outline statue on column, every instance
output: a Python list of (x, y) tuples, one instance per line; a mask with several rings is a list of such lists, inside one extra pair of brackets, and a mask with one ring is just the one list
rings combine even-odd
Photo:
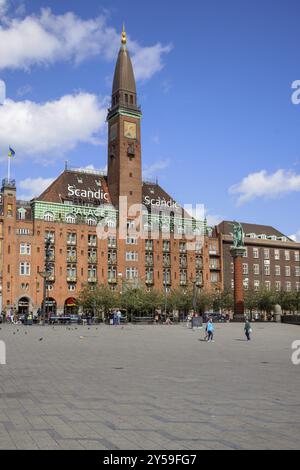
[(244, 233), (242, 225), (238, 222), (234, 222), (233, 227), (233, 248), (237, 248), (244, 247)]

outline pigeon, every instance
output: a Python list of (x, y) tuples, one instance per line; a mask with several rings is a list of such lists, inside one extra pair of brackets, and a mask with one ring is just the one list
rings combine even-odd
[(39, 340), (40, 342), (43, 341), (43, 338), (40, 338)]

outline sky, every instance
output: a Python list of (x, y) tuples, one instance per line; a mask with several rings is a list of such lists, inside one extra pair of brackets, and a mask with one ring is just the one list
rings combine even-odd
[(300, 60), (299, 53), (300, 31), (299, 25), (300, 5), (299, 0), (188, 0), (184, 3), (174, 0), (143, 2), (139, 0), (67, 0), (0, 0), (0, 177), (7, 175), (7, 149), (10, 144), (17, 153), (12, 163), (12, 176), (17, 180), (18, 198), (27, 199), (39, 194), (63, 169), (67, 160), (70, 166), (105, 169), (107, 154), (107, 116), (115, 63), (119, 47), (122, 23), (125, 22), (137, 83), (139, 102), (143, 110), (142, 133), (142, 158), (145, 178), (156, 179), (181, 204), (205, 204), (209, 224), (217, 223), (224, 219), (271, 225), (300, 241)]

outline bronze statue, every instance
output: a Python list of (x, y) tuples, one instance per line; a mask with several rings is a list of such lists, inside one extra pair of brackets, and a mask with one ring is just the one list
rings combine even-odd
[(244, 233), (242, 225), (238, 222), (234, 222), (233, 227), (233, 247), (235, 248), (244, 247)]

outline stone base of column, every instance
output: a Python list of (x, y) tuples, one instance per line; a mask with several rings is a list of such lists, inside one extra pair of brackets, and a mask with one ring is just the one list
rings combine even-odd
[(245, 322), (245, 315), (243, 314), (239, 314), (237, 313), (233, 315), (233, 317), (232, 322), (243, 323)]

